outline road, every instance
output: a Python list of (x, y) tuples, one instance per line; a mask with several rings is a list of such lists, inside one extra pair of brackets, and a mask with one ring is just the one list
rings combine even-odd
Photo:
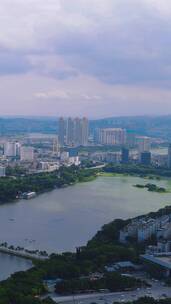
[(113, 302), (125, 302), (138, 299), (138, 298), (146, 296), (152, 297), (156, 299), (164, 298), (166, 297), (171, 298), (171, 288), (163, 285), (161, 282), (155, 282), (151, 281), (152, 287), (150, 288), (138, 288), (137, 290), (133, 291), (122, 292), (108, 293), (101, 293), (89, 294), (70, 296), (52, 296), (52, 299), (57, 303), (65, 303), (69, 304), (73, 303), (78, 304), (89, 304), (93, 303), (102, 304), (113, 304)]
[(105, 167), (106, 165), (107, 164), (104, 164), (100, 165), (92, 167), (84, 168), (88, 170), (93, 169), (91, 170), (96, 169), (100, 169)]

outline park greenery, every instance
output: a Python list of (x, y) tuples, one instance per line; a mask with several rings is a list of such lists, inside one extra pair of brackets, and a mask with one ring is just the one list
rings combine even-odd
[[(79, 167), (74, 166), (68, 167), (60, 167), (57, 171), (26, 175), (24, 169), (18, 167), (12, 168), (7, 168), (7, 177), (0, 178), (0, 203), (10, 202), (15, 200), (21, 197), (22, 193), (27, 192), (35, 192), (38, 194), (58, 188), (64, 187), (70, 185), (80, 182), (85, 182), (94, 180), (98, 174), (120, 174), (137, 175), (143, 177), (155, 178), (160, 179), (160, 176), (165, 177), (171, 176), (171, 170), (152, 167), (145, 167), (140, 165), (130, 164), (108, 164), (102, 169), (95, 170), (91, 169), (92, 164), (91, 163), (87, 166)], [(153, 184), (148, 184), (144, 186), (150, 191), (161, 192), (166, 192), (166, 189), (157, 186)], [(140, 185), (135, 185), (138, 187), (145, 187)]]
[(135, 289), (136, 288), (142, 286), (142, 282), (139, 280), (129, 276), (123, 276), (116, 272), (112, 272), (114, 273), (109, 273), (105, 274), (102, 278), (96, 280), (87, 278), (64, 280), (57, 284), (56, 287), (56, 292), (59, 294), (70, 294), (74, 293), (76, 294), (85, 292), (90, 291), (90, 292), (94, 291), (98, 292), (104, 290), (112, 292)]
[(96, 171), (87, 169), (83, 169), (75, 166), (69, 167), (62, 167), (57, 171), (49, 173), (43, 173), (18, 176), (14, 176), (4, 177), (0, 178), (0, 203), (10, 202), (15, 200), (16, 198), (20, 198), (22, 193), (32, 191), (38, 194), (55, 189), (55, 188), (59, 188), (74, 184), (78, 182), (85, 182), (93, 180), (96, 176)]
[(139, 164), (118, 164), (110, 163), (103, 168), (103, 171), (106, 173), (110, 173), (117, 174), (115, 173), (123, 174), (134, 175), (142, 177), (148, 177), (152, 179), (155, 177), (155, 178), (160, 179), (160, 177), (171, 177), (171, 170), (167, 168), (156, 167), (152, 166), (146, 166)]

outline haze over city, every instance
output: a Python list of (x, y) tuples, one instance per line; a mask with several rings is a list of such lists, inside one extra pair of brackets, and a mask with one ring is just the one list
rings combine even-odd
[(171, 0), (0, 0), (0, 192), (0, 304), (167, 304), (171, 303), (171, 55)]
[(42, 116), (61, 115), (68, 116), (83, 115), (91, 118), (113, 116), (161, 114), (171, 113), (171, 101), (170, 78), (171, 72), (170, 45), (171, 2), (167, 0), (82, 0), (78, 1), (57, 0), (37, 1), (29, 0), (25, 1), (17, 0), (1, 0), (0, 11), (0, 25), (2, 30), (0, 36), (0, 80), (1, 102), (1, 115), (37, 115)]

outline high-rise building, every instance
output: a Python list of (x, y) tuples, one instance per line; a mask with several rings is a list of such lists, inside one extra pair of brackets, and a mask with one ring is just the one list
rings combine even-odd
[(80, 144), (83, 146), (86, 146), (88, 144), (89, 126), (88, 119), (85, 117), (84, 117), (81, 122), (81, 140)]
[(80, 118), (76, 118), (75, 121), (75, 145), (78, 146), (86, 146), (88, 143), (89, 127), (88, 119), (85, 117), (81, 119)]
[(139, 154), (141, 154), (143, 152), (149, 152), (151, 147), (151, 141), (149, 137), (144, 136), (140, 136), (136, 138), (138, 147)]
[(81, 124), (81, 119), (77, 117), (76, 119), (75, 117), (74, 124), (75, 124), (74, 131), (74, 142), (75, 146), (80, 146), (81, 144), (82, 131)]
[(23, 161), (33, 161), (34, 159), (34, 149), (35, 148), (31, 147), (22, 146), (20, 150), (20, 160)]
[(99, 129), (98, 136), (98, 141), (100, 144), (107, 145), (122, 145), (126, 144), (126, 131), (125, 129), (117, 128), (105, 128), (103, 129)]
[(125, 164), (129, 162), (129, 149), (124, 147), (122, 149), (121, 157), (121, 161), (124, 165)]
[[(72, 119), (74, 118), (69, 117), (66, 121), (62, 118), (59, 119), (59, 142), (61, 146), (64, 146), (64, 143), (71, 147), (74, 146), (81, 146), (81, 145), (85, 146), (88, 144), (89, 126), (88, 119), (84, 117), (85, 118), (78, 118)], [(66, 142), (65, 139), (65, 135), (66, 137)]]
[(60, 146), (58, 136), (53, 140), (53, 153), (54, 155), (58, 155), (60, 152)]
[(130, 148), (134, 148), (136, 144), (136, 136), (134, 132), (128, 132), (127, 135), (127, 146)]
[(168, 151), (168, 168), (171, 169), (171, 144), (169, 144)]
[(64, 118), (62, 117), (59, 118), (58, 128), (59, 144), (62, 146), (64, 146), (65, 142), (66, 126), (66, 123)]
[(7, 157), (16, 157), (17, 155), (17, 151), (18, 143), (16, 142), (5, 142), (4, 147), (4, 155)]
[(151, 163), (151, 152), (145, 151), (146, 152), (142, 152), (141, 155), (141, 164), (146, 165), (144, 166), (149, 166)]
[(16, 142), (16, 155), (19, 159), (20, 156), (20, 154), (21, 144), (19, 142)]
[(74, 144), (74, 139), (75, 135), (74, 137), (75, 127), (75, 122), (70, 116), (67, 121), (66, 132), (66, 142), (68, 146), (73, 146)]

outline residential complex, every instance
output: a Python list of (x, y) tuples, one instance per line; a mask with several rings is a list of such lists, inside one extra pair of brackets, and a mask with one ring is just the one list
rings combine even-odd
[(13, 141), (6, 141), (4, 144), (4, 155), (8, 157), (14, 157), (19, 156), (20, 152), (20, 143)]
[(126, 243), (129, 239), (133, 239), (140, 243), (148, 240), (154, 236), (159, 240), (159, 239), (166, 240), (171, 240), (171, 215), (166, 215), (168, 216), (163, 216), (156, 219), (150, 218), (144, 218), (144, 217), (133, 220), (126, 226), (120, 231), (120, 236), (119, 238), (121, 243)]
[(59, 142), (61, 146), (65, 146), (63, 145), (70, 146), (86, 146), (88, 143), (89, 130), (89, 126), (88, 119), (84, 117), (85, 118), (73, 118), (69, 117), (68, 119), (60, 118), (59, 121)]
[(59, 119), (58, 126), (58, 130), (59, 142), (61, 146), (64, 146), (65, 140), (65, 136), (66, 130), (65, 121), (63, 117), (60, 117)]
[(151, 147), (151, 139), (149, 137), (145, 136), (136, 136), (136, 140), (138, 147), (139, 154), (141, 154), (143, 152), (149, 152)]
[(34, 161), (34, 149), (35, 148), (31, 147), (22, 146), (20, 149), (20, 157), (21, 161), (32, 161), (30, 162)]
[(102, 129), (99, 129), (97, 132), (97, 137), (98, 143), (102, 144), (103, 145), (122, 145), (126, 144), (126, 131), (125, 129), (117, 128), (106, 128)]

